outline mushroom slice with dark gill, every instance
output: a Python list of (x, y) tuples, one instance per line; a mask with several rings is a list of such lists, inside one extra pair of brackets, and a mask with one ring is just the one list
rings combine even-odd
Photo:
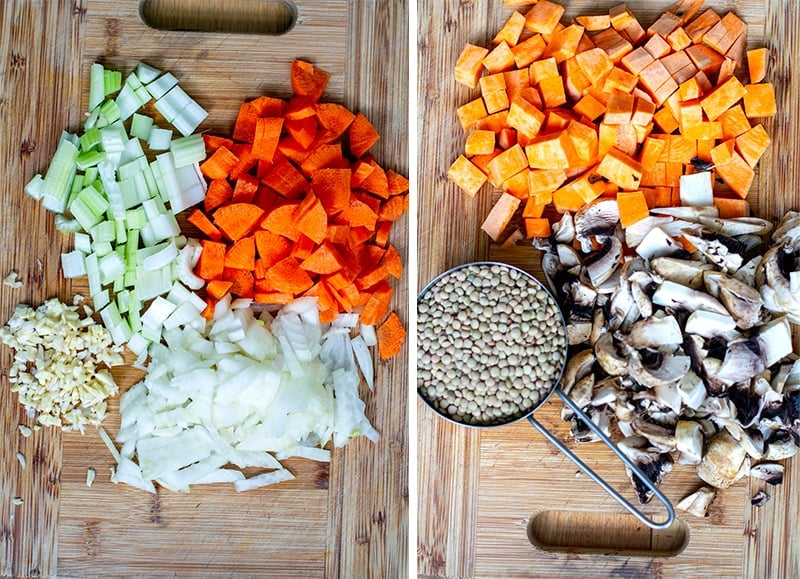
[(699, 518), (704, 518), (708, 517), (708, 510), (716, 495), (715, 488), (704, 486), (693, 493), (683, 498), (675, 505), (676, 509)]
[[(673, 461), (669, 454), (661, 452), (650, 444), (648, 440), (642, 436), (634, 435), (625, 438), (618, 443), (619, 448), (643, 473), (651, 481), (656, 485), (660, 484), (667, 473), (672, 469)], [(632, 470), (626, 467), (626, 471), (634, 487), (638, 499), (641, 504), (645, 504), (650, 501), (654, 493), (634, 474)]]

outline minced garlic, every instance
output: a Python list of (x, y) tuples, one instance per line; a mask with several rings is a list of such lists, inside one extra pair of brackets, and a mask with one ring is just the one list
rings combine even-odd
[(43, 425), (59, 426), (65, 430), (83, 430), (86, 425), (100, 424), (106, 413), (106, 398), (117, 393), (118, 388), (108, 368), (123, 363), (120, 346), (115, 346), (108, 331), (89, 317), (81, 318), (76, 306), (69, 306), (52, 297), (38, 308), (20, 304), (5, 327), (0, 328), (0, 341), (15, 350), (14, 361), (8, 373), (12, 391), (18, 393), (20, 402), (31, 415), (37, 415), (37, 421)]

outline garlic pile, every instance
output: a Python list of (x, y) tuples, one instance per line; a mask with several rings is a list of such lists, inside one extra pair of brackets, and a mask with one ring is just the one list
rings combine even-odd
[[(571, 352), (561, 386), (603, 431), (610, 434), (614, 423), (623, 437), (618, 446), (658, 484), (676, 463), (696, 466), (698, 476), (712, 488), (726, 488), (749, 473), (777, 484), (782, 478), (783, 466), (774, 462), (797, 454), (800, 442), (800, 362), (793, 352), (790, 322), (800, 322), (800, 300), (794, 297), (800, 283), (800, 215), (790, 212), (772, 233), (772, 247), (767, 250), (774, 224), (759, 218), (720, 219), (716, 207), (682, 207), (654, 209), (648, 217), (622, 231), (615, 200), (600, 200), (560, 220), (549, 240), (539, 240), (545, 274), (565, 309)], [(572, 434), (578, 442), (592, 442), (598, 438), (565, 406), (561, 418), (572, 423)], [(651, 493), (632, 476), (640, 502), (648, 502)], [(699, 504), (707, 506), (709, 493), (705, 490)], [(698, 511), (696, 497), (687, 497), (694, 511)]]
[(20, 402), (31, 416), (35, 415), (39, 424), (57, 426), (67, 430), (77, 429), (82, 432), (86, 425), (98, 425), (105, 416), (107, 406), (106, 399), (119, 390), (108, 368), (123, 363), (120, 346), (115, 346), (108, 331), (89, 317), (81, 318), (77, 307), (64, 304), (55, 297), (35, 309), (27, 305), (19, 305), (5, 327), (0, 328), (0, 340), (15, 351), (13, 363), (9, 371), (11, 390), (18, 393)]

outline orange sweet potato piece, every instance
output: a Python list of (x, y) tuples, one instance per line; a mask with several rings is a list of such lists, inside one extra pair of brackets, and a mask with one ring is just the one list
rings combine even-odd
[(770, 53), (768, 48), (763, 47), (746, 51), (749, 79), (751, 84), (757, 84), (762, 82), (766, 76)]
[(455, 183), (468, 194), (474, 197), (483, 184), (488, 180), (487, 175), (472, 162), (463, 155), (460, 155), (449, 169), (447, 175), (449, 179)]
[(772, 83), (760, 83), (758, 84), (751, 84), (744, 87), (745, 91), (744, 95), (744, 108), (746, 116), (750, 118), (771, 117), (777, 114), (776, 100), (773, 85)]
[(550, 236), (551, 228), (549, 219), (545, 218), (524, 218), (525, 236), (527, 238), (545, 238)]
[(642, 191), (635, 191), (633, 192), (619, 192), (617, 195), (617, 202), (619, 210), (621, 227), (625, 228), (649, 216), (649, 210), (646, 198)]
[(498, 241), (520, 204), (521, 200), (507, 193), (503, 193), (488, 214), (481, 227), (494, 241)]

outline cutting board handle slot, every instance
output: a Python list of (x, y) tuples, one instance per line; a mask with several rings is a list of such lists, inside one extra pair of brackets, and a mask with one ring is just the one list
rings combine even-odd
[(598, 554), (649, 557), (674, 557), (683, 551), (688, 544), (690, 535), (689, 528), (678, 517), (668, 529), (653, 530), (626, 514), (603, 513), (595, 511), (546, 510), (537, 513), (529, 520), (527, 531), (530, 542), (539, 549), (550, 552)]
[(292, 0), (199, 0), (139, 0), (139, 14), (143, 22), (152, 28), (159, 30), (224, 33), (237, 33), (271, 35), (281, 35), (291, 30), (297, 21), (297, 8)]

